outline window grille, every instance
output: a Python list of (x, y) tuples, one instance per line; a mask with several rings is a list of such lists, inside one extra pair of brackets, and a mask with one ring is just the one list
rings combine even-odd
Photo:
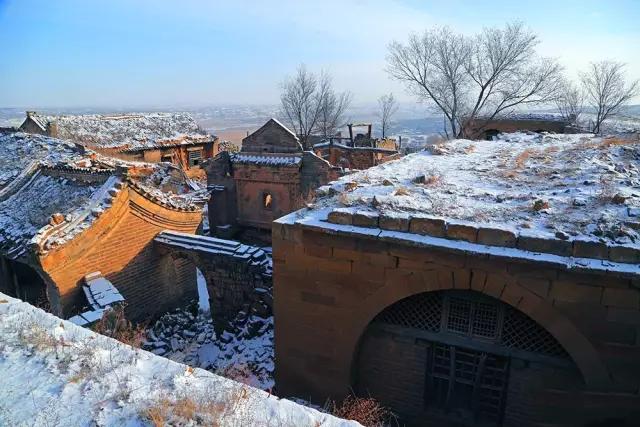
[(502, 341), (505, 346), (536, 353), (540, 353), (553, 356), (565, 358), (569, 357), (564, 349), (551, 334), (526, 315), (516, 310), (508, 309), (505, 314)]
[(384, 311), (375, 319), (381, 322), (430, 331), (437, 332), (440, 328), (442, 309), (442, 297), (440, 293), (436, 292), (430, 293), (423, 293), (400, 301), (388, 309)]
[(450, 333), (467, 336), (471, 339), (493, 342), (504, 347), (561, 358), (569, 358), (568, 354), (551, 334), (523, 313), (497, 300), (492, 300), (487, 297), (453, 291), (443, 291), (419, 294), (402, 300), (389, 307), (379, 314), (374, 321), (404, 327), (439, 333)]
[(190, 166), (194, 166), (198, 165), (202, 157), (202, 153), (199, 149), (194, 151), (190, 151), (188, 152), (189, 164)]

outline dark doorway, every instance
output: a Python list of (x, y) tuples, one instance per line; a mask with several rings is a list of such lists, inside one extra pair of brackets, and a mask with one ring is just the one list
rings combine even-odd
[(49, 304), (46, 292), (46, 285), (37, 271), (28, 265), (20, 262), (3, 258), (0, 263), (2, 285), (0, 288), (9, 295), (22, 300), (38, 307), (45, 309), (49, 309)]
[(463, 423), (481, 426), (498, 426), (502, 419), (508, 379), (508, 358), (485, 352), (471, 350), (460, 347), (438, 343), (432, 343), (428, 356), (425, 392), (425, 406), (429, 412), (454, 420), (458, 420)]

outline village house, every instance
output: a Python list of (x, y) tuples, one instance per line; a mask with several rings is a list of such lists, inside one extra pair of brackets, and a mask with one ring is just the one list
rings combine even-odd
[(467, 138), (474, 139), (479, 139), (492, 140), (502, 133), (522, 131), (527, 131), (540, 133), (544, 132), (553, 133), (576, 133), (578, 129), (571, 123), (558, 114), (530, 113), (528, 114), (514, 114), (504, 117), (498, 117), (491, 119), (487, 119), (479, 118), (473, 121), (467, 121), (465, 124), (465, 133)]
[(184, 171), (170, 164), (135, 164), (102, 156), (78, 144), (44, 136), (21, 133), (0, 133), (0, 291), (47, 308), (56, 315), (67, 318), (91, 307), (102, 307), (101, 302), (125, 300), (128, 316), (137, 321), (163, 312), (197, 298), (195, 265), (189, 260), (160, 250), (154, 239), (162, 230), (193, 234), (201, 224), (203, 207), (207, 198), (206, 190), (192, 191)]
[(208, 208), (211, 233), (223, 237), (231, 236), (239, 229), (252, 229), (269, 233), (273, 220), (302, 207), (316, 188), (338, 177), (340, 171), (312, 152), (303, 150), (298, 138), (294, 133), (275, 119), (271, 119), (259, 129), (243, 139), (240, 153), (221, 152), (214, 158), (204, 163), (207, 176), (208, 189), (212, 192)]
[(373, 396), (411, 425), (554, 426), (597, 425), (636, 425), (640, 415), (640, 231), (640, 145), (635, 141), (599, 138), (588, 135), (515, 134), (504, 134), (494, 142), (458, 140), (345, 177), (318, 190), (319, 197), (314, 206), (297, 211), (273, 222), (276, 382), (280, 396), (305, 396), (321, 404), (328, 398), (341, 399), (352, 390), (363, 396)]
[[(395, 139), (388, 138), (380, 139), (372, 137), (372, 125), (368, 123), (361, 124), (347, 124), (349, 135), (348, 137), (342, 137), (340, 133), (335, 136), (329, 138), (321, 141), (313, 145), (313, 151), (320, 157), (326, 160), (332, 165), (352, 170), (364, 170), (384, 162), (398, 158), (400, 156), (398, 152), (399, 146)], [(365, 128), (366, 132), (357, 132), (359, 128)], [(354, 136), (354, 128), (356, 129)]]
[(25, 132), (69, 140), (87, 147), (97, 152), (108, 156), (130, 161), (138, 161), (151, 163), (168, 162), (181, 167), (191, 176), (197, 176), (202, 174), (199, 166), (200, 162), (215, 155), (218, 150), (218, 139), (200, 128), (193, 118), (188, 113), (141, 113), (102, 115), (97, 114), (87, 115), (63, 115), (57, 116), (45, 115), (27, 110), (25, 120), (18, 130)]

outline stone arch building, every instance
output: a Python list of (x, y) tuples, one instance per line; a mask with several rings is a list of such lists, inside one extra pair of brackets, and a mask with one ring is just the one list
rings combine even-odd
[[(558, 186), (541, 179), (532, 187), (516, 185), (549, 168), (562, 176), (568, 157), (580, 163), (606, 152), (611, 162), (626, 164), (632, 145), (614, 148), (595, 138), (587, 148), (578, 137), (564, 141), (553, 137), (553, 154), (560, 164), (536, 157), (536, 150), (545, 150), (544, 140), (534, 147), (516, 142), (478, 142), (474, 151), (465, 148), (469, 141), (453, 142), (442, 155), (415, 154), (358, 175), (346, 177), (319, 192), (322, 196), (314, 209), (301, 210), (275, 221), (273, 230), (276, 372), (276, 387), (281, 396), (302, 396), (322, 403), (328, 397), (340, 399), (351, 391), (375, 397), (395, 411), (406, 425), (480, 425), (521, 426), (634, 425), (640, 420), (640, 371), (637, 361), (640, 324), (640, 248), (635, 244), (580, 228), (598, 211), (582, 207), (598, 203), (599, 209), (617, 211), (614, 221), (635, 222), (636, 198), (624, 205), (587, 198), (582, 206), (573, 205), (574, 195), (553, 198), (554, 209), (542, 215), (529, 206), (537, 199), (524, 197), (528, 190), (538, 197), (562, 193)], [(491, 163), (503, 161), (501, 154), (517, 157), (520, 149), (531, 151), (528, 167), (504, 182), (499, 168)], [(433, 187), (415, 175), (428, 166), (433, 173), (444, 173), (453, 163), (458, 174)], [(496, 197), (509, 199), (515, 191), (520, 196), (503, 210), (488, 202)], [(491, 182), (495, 194), (477, 190), (480, 182)], [(562, 218), (562, 230), (552, 231), (555, 214)], [(621, 192), (628, 181), (623, 177), (611, 184)], [(485, 221), (462, 220), (455, 215), (470, 214)], [(588, 173), (598, 176), (608, 165), (600, 164)], [(456, 187), (455, 208), (445, 204)], [(510, 221), (529, 221), (525, 228)]]

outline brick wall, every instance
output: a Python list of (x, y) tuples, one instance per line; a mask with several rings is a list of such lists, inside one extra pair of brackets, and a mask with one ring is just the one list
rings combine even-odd
[(66, 317), (85, 303), (81, 288), (83, 276), (92, 272), (99, 271), (118, 288), (126, 299), (128, 315), (135, 320), (143, 320), (150, 316), (161, 313), (197, 297), (194, 266), (189, 262), (158, 253), (152, 243), (153, 238), (161, 231), (166, 229), (194, 233), (200, 223), (201, 211), (190, 212), (171, 210), (154, 203), (130, 188), (126, 188), (114, 199), (112, 207), (97, 218), (92, 226), (60, 249), (49, 252), (41, 260), (42, 267), (59, 289), (61, 314)]
[[(276, 361), (276, 385), (280, 394), (310, 397), (320, 403), (329, 396), (340, 398), (348, 392), (358, 367), (352, 366), (360, 338), (371, 320), (386, 307), (401, 299), (422, 292), (449, 289), (473, 290), (498, 299), (525, 313), (553, 335), (571, 356), (581, 374), (583, 385), (578, 389), (563, 390), (560, 383), (555, 393), (566, 397), (566, 409), (575, 407), (571, 402), (594, 402), (599, 395), (609, 403), (593, 405), (584, 414), (585, 420), (601, 420), (608, 417), (638, 417), (640, 374), (636, 361), (639, 355), (640, 297), (637, 278), (587, 271), (580, 273), (523, 260), (486, 257), (453, 251), (421, 248), (395, 240), (369, 239), (362, 236), (324, 232), (296, 225), (274, 223), (273, 231)], [(540, 393), (534, 397), (540, 403), (545, 395)]]

